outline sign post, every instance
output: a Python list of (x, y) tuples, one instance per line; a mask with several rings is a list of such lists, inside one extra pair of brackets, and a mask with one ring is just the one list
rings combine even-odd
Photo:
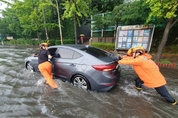
[(118, 26), (116, 35), (115, 50), (118, 51), (126, 51), (130, 48), (137, 47), (135, 46), (140, 46), (144, 47), (147, 52), (149, 52), (151, 47), (152, 39), (154, 31), (155, 26), (153, 25), (147, 25), (149, 26), (141, 25), (131, 25), (129, 26)]

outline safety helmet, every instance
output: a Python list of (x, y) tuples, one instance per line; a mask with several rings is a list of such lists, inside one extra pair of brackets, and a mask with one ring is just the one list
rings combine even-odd
[(145, 49), (143, 47), (139, 46), (136, 47), (132, 48), (131, 48), (127, 51), (127, 55), (130, 56), (132, 56), (133, 53), (137, 53), (144, 54), (145, 53)]
[(138, 47), (133, 48), (133, 53), (139, 53), (144, 54), (145, 53), (145, 49), (141, 46), (136, 46)]
[(49, 44), (47, 43), (42, 43), (41, 42), (40, 47), (46, 46), (49, 46)]
[(127, 52), (127, 56), (132, 56), (132, 52), (133, 48), (130, 48)]

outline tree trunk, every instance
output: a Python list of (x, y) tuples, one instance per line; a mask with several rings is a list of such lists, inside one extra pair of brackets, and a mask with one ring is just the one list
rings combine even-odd
[(76, 14), (74, 14), (74, 26), (75, 38), (75, 44), (77, 44), (77, 23), (76, 18)]
[(39, 31), (37, 29), (37, 34), (39, 46), (41, 44), (41, 40)]
[[(48, 31), (46, 25), (45, 27), (45, 31), (46, 39), (49, 40)], [(46, 24), (46, 19), (44, 11), (44, 9), (42, 9), (44, 21), (45, 26)]]
[(168, 37), (172, 22), (173, 22), (173, 18), (171, 18), (167, 20), (167, 22), (164, 32), (162, 39), (159, 45), (155, 60), (155, 62), (159, 62), (161, 58), (163, 51), (164, 48), (167, 41)]
[(61, 45), (63, 45), (62, 30), (61, 27), (60, 18), (59, 7), (58, 2), (59, 1), (55, 0), (56, 2), (57, 9), (58, 19), (59, 31), (60, 33)]

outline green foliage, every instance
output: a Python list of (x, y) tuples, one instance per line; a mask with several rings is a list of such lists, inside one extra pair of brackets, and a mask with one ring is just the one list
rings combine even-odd
[[(75, 44), (75, 40), (69, 39), (63, 39), (63, 44)], [(50, 40), (49, 44), (50, 42), (50, 45), (61, 45), (61, 41), (59, 40)]]
[(93, 15), (93, 18), (92, 19), (96, 22), (93, 23), (94, 27), (93, 26), (94, 31), (96, 28), (97, 30), (100, 29), (104, 29), (109, 27), (107, 26), (114, 26), (114, 23), (112, 19), (113, 18), (113, 14), (110, 12), (106, 12), (108, 13), (100, 14)]
[[(8, 44), (12, 44), (19, 45), (17, 44), (26, 45), (38, 45), (38, 41), (36, 40), (26, 39), (26, 40), (21, 38), (16, 40), (15, 39), (11, 40), (10, 40)], [(7, 42), (7, 41), (6, 40), (6, 42)]]
[(113, 12), (113, 18), (112, 18), (114, 22), (118, 24), (119, 23), (132, 25), (139, 24), (144, 24), (146, 20), (150, 10), (148, 4), (146, 4), (144, 0), (137, 0), (133, 2), (124, 3), (119, 5), (120, 6), (115, 6), (112, 12)]
[(74, 29), (73, 20), (67, 19), (63, 21), (62, 22), (63, 26), (62, 29), (63, 33), (63, 37), (68, 38), (72, 38), (70, 39), (74, 38)]
[[(26, 40), (22, 38), (16, 40), (15, 39), (8, 41), (6, 39), (5, 44), (16, 45), (38, 45), (38, 40), (26, 39)], [(49, 44), (52, 45), (61, 45), (61, 41), (59, 40), (49, 40)], [(76, 42), (72, 39), (64, 39), (63, 42), (65, 44), (73, 44)], [(41, 43), (46, 42), (48, 42), (46, 40), (42, 40)]]
[[(56, 40), (55, 43), (55, 45), (60, 45), (61, 43), (61, 41), (60, 40)], [(63, 42), (64, 44), (64, 41)]]
[(65, 18), (69, 19), (74, 17), (74, 13), (77, 17), (76, 17), (77, 19), (77, 23), (80, 27), (80, 18), (84, 17), (88, 17), (89, 9), (88, 3), (89, 5), (91, 2), (91, 0), (63, 0), (63, 3), (62, 4), (65, 8), (65, 10), (62, 18), (64, 19)]
[(172, 45), (170, 46), (166, 46), (164, 49), (163, 53), (178, 53), (178, 46), (176, 45)]
[(22, 1), (14, 1), (14, 3), (9, 5), (12, 7), (6, 9), (3, 13), (3, 17), (2, 20), (9, 26), (7, 26), (10, 31), (17, 34), (18, 35), (30, 36), (32, 33), (37, 31), (39, 32), (43, 32), (45, 28), (49, 29), (50, 30), (58, 25), (54, 23), (51, 23), (52, 9), (55, 6), (51, 1), (47, 0), (32, 1), (30, 0), (24, 0)]
[(9, 43), (12, 44), (16, 44), (16, 40), (10, 40)]
[(65, 44), (75, 44), (75, 40), (67, 39), (62, 42)]
[(161, 55), (165, 46), (166, 43), (168, 39), (169, 33), (171, 29), (178, 21), (177, 13), (178, 9), (177, 10), (178, 6), (178, 1), (176, 0), (146, 0), (146, 3), (148, 3), (151, 10), (151, 11), (148, 18), (147, 17), (147, 22), (150, 22), (152, 18), (156, 17), (158, 20), (163, 19), (164, 19), (164, 21), (166, 25), (165, 30), (164, 28), (164, 33), (162, 37), (160, 44), (159, 42), (158, 52), (156, 56), (155, 61), (159, 61), (161, 57)]
[[(164, 50), (163, 51), (164, 54), (178, 54), (178, 46), (176, 45), (172, 45), (168, 46), (165, 46)], [(152, 46), (150, 52), (152, 53), (156, 53), (157, 52), (157, 48), (153, 47)]]
[(91, 2), (91, 0), (63, 0), (63, 1), (62, 5), (66, 8), (65, 9), (64, 13), (62, 17), (63, 19), (65, 18), (69, 19), (73, 18), (74, 20), (74, 28), (75, 40), (75, 44), (77, 44), (77, 25), (80, 26), (81, 26), (80, 24), (81, 18), (85, 18), (88, 17), (89, 12), (89, 8), (88, 4), (92, 3)]
[(93, 41), (92, 46), (95, 47), (105, 50), (115, 50), (115, 44), (111, 43), (101, 43), (97, 42), (99, 43), (94, 42)]
[(57, 40), (49, 40), (49, 44), (51, 45), (55, 45), (55, 41)]
[[(1, 19), (1, 22), (2, 24), (7, 26), (8, 27), (3, 27), (3, 29), (7, 29), (8, 31), (9, 34), (11, 32), (16, 34), (17, 35), (22, 35), (22, 30), (23, 32), (21, 25), (20, 27), (20, 22), (16, 15), (14, 15), (15, 13), (15, 11), (9, 8), (7, 8), (6, 11), (1, 12), (3, 13), (1, 14), (5, 17)], [(1, 23), (0, 26), (1, 28)]]
[(147, 20), (147, 22), (152, 21), (150, 20), (154, 17), (167, 19), (174, 18), (177, 16), (177, 12), (178, 4), (177, 0), (160, 0), (162, 1), (158, 0), (146, 0), (146, 3), (148, 3), (151, 10), (151, 11)]
[[(122, 25), (127, 24), (131, 25), (134, 24), (143, 24), (146, 20), (147, 16), (149, 16), (148, 21), (155, 24), (157, 26), (161, 26), (161, 28), (164, 28), (168, 18), (174, 18), (174, 21), (176, 21), (178, 17), (177, 16), (177, 7), (178, 5), (177, 0), (137, 0), (133, 2), (121, 4), (123, 0), (62, 0), (58, 0), (60, 8), (60, 14), (69, 18), (73, 18), (72, 11), (76, 11), (78, 16), (80, 20), (86, 17), (84, 13), (88, 14), (95, 10), (95, 13), (105, 13), (112, 10), (113, 15), (106, 18), (101, 19), (101, 18), (97, 20), (98, 24), (97, 28), (98, 27), (105, 28), (113, 22), (118, 25), (122, 23)], [(3, 16), (0, 20), (0, 32), (4, 39), (7, 33), (9, 36), (26, 37), (36, 37), (37, 31), (39, 31), (42, 36), (43, 40), (45, 35), (44, 30), (46, 26), (50, 34), (49, 33), (50, 39), (59, 39), (58, 31), (57, 26), (58, 28), (57, 19), (56, 6), (48, 0), (36, 0), (38, 1), (30, 0), (14, 0), (14, 4), (7, 3), (11, 6), (3, 11), (2, 10)], [(74, 34), (73, 23), (70, 19), (66, 19), (62, 21), (63, 27), (63, 35), (66, 38), (74, 38)], [(162, 33), (163, 33), (164, 29), (162, 29), (160, 34), (153, 34), (158, 37), (154, 38), (160, 43)], [(45, 25), (44, 21), (44, 17), (42, 11), (44, 11), (45, 16), (47, 23)], [(112, 33), (108, 33), (103, 35), (107, 36), (112, 36)], [(55, 43), (60, 44), (60, 40), (56, 40)], [(176, 33), (177, 29), (171, 32), (175, 32), (175, 37), (177, 37)], [(63, 14), (65, 10), (69, 11), (64, 15)], [(7, 2), (7, 0), (0, 0), (1, 1)], [(172, 43), (170, 40), (174, 40), (174, 38), (168, 40)], [(174, 53), (178, 49), (174, 49)], [(166, 49), (165, 50), (166, 52), (170, 52)], [(150, 15), (147, 14), (151, 11)], [(170, 34), (169, 37), (174, 35)], [(97, 33), (96, 36), (100, 36)], [(51, 1), (54, 2), (54, 0)], [(176, 26), (176, 22), (175, 23)]]
[(124, 0), (92, 0), (91, 5), (90, 3), (90, 7), (91, 11), (89, 12), (93, 12), (91, 14), (105, 13), (109, 11), (112, 11), (114, 7), (115, 6), (120, 4), (123, 3)]
[[(59, 40), (49, 40), (49, 44), (52, 45), (60, 45), (61, 43), (61, 41)], [(75, 41), (71, 39), (63, 39), (63, 44), (75, 44)], [(42, 40), (42, 42), (46, 42), (46, 40)]]
[(65, 9), (64, 13), (63, 17), (65, 18), (69, 18), (74, 16), (72, 15), (75, 13), (78, 14), (76, 15), (80, 17), (84, 16), (86, 17), (89, 15), (87, 14), (89, 11), (89, 9), (88, 4), (92, 1), (90, 0), (64, 0), (64, 3), (61, 5), (65, 6), (66, 10)]
[(170, 64), (172, 63), (168, 60), (166, 59), (162, 59), (161, 58), (160, 63), (165, 64)]

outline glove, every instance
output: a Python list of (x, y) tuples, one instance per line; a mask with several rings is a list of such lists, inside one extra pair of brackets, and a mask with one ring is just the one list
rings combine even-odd
[(123, 58), (120, 56), (118, 56), (118, 60), (121, 60)]

